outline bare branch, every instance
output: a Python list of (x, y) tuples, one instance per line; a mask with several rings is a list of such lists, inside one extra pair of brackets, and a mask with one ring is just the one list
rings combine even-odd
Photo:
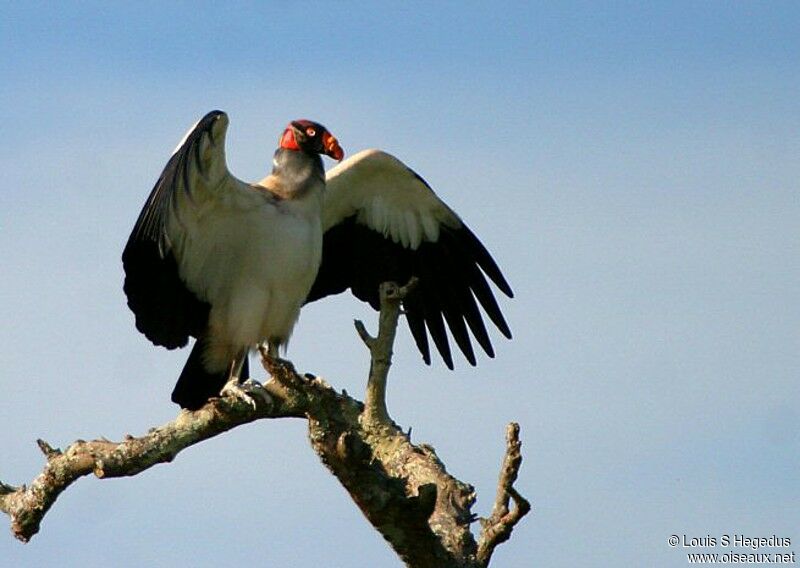
[[(62, 451), (39, 439), (38, 444), (47, 461), (43, 471), (28, 486), (16, 487), (0, 482), (0, 509), (10, 515), (13, 534), (24, 542), (38, 532), (41, 521), (62, 491), (81, 477), (93, 474), (99, 478), (132, 476), (159, 463), (170, 462), (183, 449), (245, 423), (264, 418), (303, 417), (308, 420), (311, 446), (343, 485), (364, 514), (410, 568), (481, 568), (488, 565), (494, 547), (508, 539), (514, 526), (531, 508), (513, 487), (521, 461), (518, 425), (510, 424), (504, 461), (494, 510), (484, 525), (479, 544), (469, 528), (476, 519), (471, 510), (476, 498), (474, 488), (450, 475), (430, 445), (412, 445), (409, 436), (390, 420), (386, 410), (385, 391), (401, 301), (414, 283), (404, 287), (388, 284), (381, 287), (381, 309), (378, 337), (371, 338), (362, 324), (357, 326), (372, 355), (366, 405), (332, 388), (322, 378), (297, 374), (290, 362), (272, 358), (262, 348), (262, 361), (272, 378), (262, 387), (270, 397), (254, 397), (255, 408), (244, 400), (230, 396), (213, 399), (196, 412), (183, 411), (174, 420), (139, 437), (127, 436), (121, 443), (107, 440), (77, 441)], [(509, 501), (513, 500), (516, 508), (508, 512)]]
[[(495, 547), (509, 539), (514, 527), (531, 509), (529, 502), (519, 494), (513, 486), (517, 478), (522, 461), (521, 444), (519, 437), (520, 426), (513, 422), (508, 425), (506, 435), (506, 450), (499, 478), (497, 493), (493, 509), (489, 518), (481, 520), (482, 530), (478, 546), (478, 559), (482, 566), (488, 566)], [(509, 502), (513, 499), (515, 506), (514, 510), (509, 511)]]
[(45, 457), (49, 459), (57, 456), (62, 454), (61, 450), (56, 448), (56, 449), (52, 448), (48, 443), (41, 439), (37, 439), (37, 444), (45, 456)]
[(397, 325), (403, 299), (417, 286), (418, 279), (414, 276), (406, 285), (401, 287), (395, 283), (391, 282), (381, 283), (379, 290), (380, 304), (379, 329), (377, 337), (370, 336), (362, 322), (356, 320), (355, 325), (360, 336), (370, 351), (371, 361), (369, 376), (365, 397), (365, 409), (363, 415), (364, 428), (384, 427), (391, 424), (386, 404), (386, 390), (389, 370), (391, 366), (392, 350), (396, 334)]
[[(81, 477), (92, 474), (99, 478), (132, 476), (159, 463), (171, 462), (179, 452), (187, 447), (259, 418), (272, 418), (303, 415), (301, 411), (284, 400), (272, 407), (262, 404), (255, 409), (240, 399), (226, 397), (213, 400), (195, 412), (182, 411), (176, 419), (140, 437), (129, 437), (118, 443), (103, 439), (90, 441), (78, 440), (62, 452), (42, 440), (36, 441), (47, 460), (45, 467), (29, 486), (15, 487), (0, 483), (0, 509), (11, 517), (11, 529), (15, 537), (25, 543), (38, 532), (41, 520), (59, 496), (68, 486)], [(263, 388), (270, 390), (269, 384)]]
[(356, 329), (359, 336), (367, 347), (371, 349), (376, 339), (370, 335), (365, 326), (361, 320), (354, 320), (354, 324)]

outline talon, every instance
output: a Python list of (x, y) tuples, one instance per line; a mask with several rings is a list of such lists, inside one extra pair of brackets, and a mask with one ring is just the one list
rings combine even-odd
[(265, 404), (272, 405), (272, 399), (262, 385), (254, 380), (250, 379), (239, 385), (238, 378), (234, 377), (224, 385), (220, 393), (223, 396), (231, 396), (246, 403), (255, 410), (257, 409), (257, 403), (254, 397), (259, 397)]
[(267, 405), (272, 405), (273, 401), (268, 392), (262, 384), (253, 379), (248, 379), (242, 386), (244, 391), (258, 397)]

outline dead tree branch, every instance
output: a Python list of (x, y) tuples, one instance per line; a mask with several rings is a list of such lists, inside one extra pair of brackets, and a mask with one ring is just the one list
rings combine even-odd
[[(521, 444), (519, 437), (520, 429), (518, 423), (510, 423), (507, 428), (506, 440), (507, 446), (500, 474), (497, 493), (494, 506), (490, 517), (486, 519), (481, 519), (482, 530), (478, 546), (478, 559), (482, 566), (488, 566), (495, 547), (509, 539), (514, 527), (531, 509), (529, 502), (518, 493), (513, 486), (517, 478), (522, 461)], [(516, 507), (509, 512), (509, 502), (512, 498)]]
[(379, 320), (379, 332), (377, 337), (370, 336), (361, 320), (355, 320), (355, 326), (359, 335), (369, 350), (371, 358), (370, 369), (365, 397), (365, 407), (363, 415), (363, 424), (367, 429), (390, 425), (391, 422), (386, 405), (386, 389), (397, 325), (403, 299), (416, 287), (418, 280), (414, 278), (401, 288), (393, 282), (382, 283), (379, 290), (381, 305)]
[[(245, 423), (268, 418), (301, 417), (308, 419), (311, 446), (346, 489), (367, 518), (410, 568), (481, 568), (488, 565), (495, 547), (509, 538), (515, 525), (531, 508), (514, 488), (521, 461), (518, 424), (509, 424), (506, 450), (494, 508), (489, 518), (482, 521), (483, 529), (477, 542), (469, 527), (477, 519), (471, 510), (476, 498), (474, 488), (450, 475), (430, 445), (413, 445), (407, 435), (390, 420), (385, 401), (386, 384), (401, 301), (414, 282), (404, 287), (389, 284), (381, 286), (381, 311), (378, 336), (373, 339), (359, 321), (356, 325), (372, 356), (365, 404), (331, 388), (322, 379), (297, 374), (290, 362), (272, 359), (262, 352), (262, 359), (272, 378), (262, 387), (270, 397), (254, 397), (255, 406), (231, 395), (213, 399), (196, 412), (182, 411), (176, 419), (139, 437), (127, 436), (122, 442), (78, 440), (61, 452), (40, 439), (39, 446), (46, 458), (45, 468), (28, 486), (14, 487), (0, 482), (0, 509), (10, 516), (13, 535), (25, 543), (39, 531), (40, 523), (60, 494), (79, 478), (93, 473), (98, 478), (131, 476), (160, 463), (171, 462), (181, 450)], [(515, 508), (509, 512), (509, 501), (514, 500)]]
[[(279, 399), (278, 403), (268, 407), (259, 400), (256, 409), (240, 398), (224, 397), (213, 401), (195, 412), (182, 411), (176, 419), (150, 431), (142, 437), (128, 436), (120, 443), (102, 439), (90, 441), (77, 440), (63, 451), (53, 448), (43, 440), (36, 441), (47, 459), (44, 469), (28, 486), (14, 487), (0, 483), (0, 509), (11, 517), (11, 530), (15, 537), (26, 543), (38, 531), (41, 520), (62, 492), (71, 484), (81, 477), (92, 474), (99, 478), (109, 478), (135, 475), (157, 464), (171, 462), (178, 453), (188, 447), (238, 426), (260, 418), (273, 418), (304, 415), (293, 399)], [(270, 393), (276, 386), (268, 384), (264, 387)]]

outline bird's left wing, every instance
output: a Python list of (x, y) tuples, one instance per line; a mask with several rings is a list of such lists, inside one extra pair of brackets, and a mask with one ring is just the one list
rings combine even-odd
[(307, 302), (350, 289), (356, 297), (379, 309), (378, 287), (380, 283), (391, 280), (404, 285), (413, 275), (419, 278), (418, 288), (404, 301), (404, 309), (410, 329), (425, 362), (430, 364), (429, 334), (447, 366), (452, 369), (453, 362), (445, 324), (467, 360), (474, 366), (476, 361), (470, 337), (474, 337), (489, 356), (494, 356), (494, 351), (481, 314), (480, 306), (503, 335), (510, 338), (511, 333), (487, 281), (486, 276), (507, 296), (513, 297), (511, 289), (489, 252), (452, 209), (439, 199), (424, 180), (395, 157), (377, 150), (365, 150), (328, 171), (323, 217), (324, 242), (322, 264)]
[(189, 336), (197, 336), (206, 325), (209, 309), (208, 304), (191, 292), (179, 275), (179, 255), (177, 250), (185, 239), (192, 239), (192, 232), (196, 229), (197, 213), (214, 200), (223, 184), (240, 183), (228, 171), (225, 159), (224, 148), (228, 117), (223, 111), (211, 111), (191, 128), (174, 152), (156, 183), (139, 216), (122, 255), (123, 264), (126, 276), (124, 286), (129, 306), (136, 316), (136, 328), (154, 343), (171, 349), (186, 345)]

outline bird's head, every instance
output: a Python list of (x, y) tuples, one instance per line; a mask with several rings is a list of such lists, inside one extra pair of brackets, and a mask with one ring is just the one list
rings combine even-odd
[(280, 139), (280, 147), (291, 150), (300, 151), (310, 154), (325, 154), (338, 161), (342, 160), (344, 153), (337, 140), (325, 127), (318, 123), (303, 119), (289, 122)]

